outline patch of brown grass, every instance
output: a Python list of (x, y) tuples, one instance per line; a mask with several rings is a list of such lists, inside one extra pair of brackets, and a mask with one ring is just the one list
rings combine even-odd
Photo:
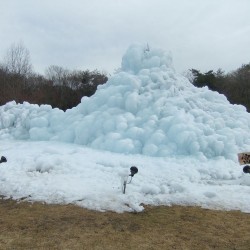
[(89, 250), (96, 249), (113, 249), (118, 250), (127, 249), (203, 249), (250, 249), (250, 214), (245, 214), (238, 211), (216, 211), (203, 209), (196, 207), (183, 207), (179, 206), (167, 207), (146, 207), (145, 211), (140, 213), (127, 213), (119, 214), (111, 212), (100, 212), (92, 211), (71, 205), (46, 205), (38, 203), (28, 203), (24, 202), (18, 203), (14, 201), (0, 199), (0, 249), (85, 249)]

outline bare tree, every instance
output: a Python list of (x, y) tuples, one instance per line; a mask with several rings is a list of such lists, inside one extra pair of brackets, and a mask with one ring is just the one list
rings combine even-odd
[(32, 65), (30, 61), (30, 54), (28, 49), (20, 42), (17, 44), (12, 44), (9, 49), (8, 49), (4, 58), (3, 66), (4, 66), (7, 71), (7, 72), (20, 75), (27, 76), (32, 73)]
[(52, 65), (45, 70), (45, 75), (47, 79), (53, 82), (53, 85), (67, 85), (68, 80), (69, 76), (69, 70), (66, 69), (60, 66)]

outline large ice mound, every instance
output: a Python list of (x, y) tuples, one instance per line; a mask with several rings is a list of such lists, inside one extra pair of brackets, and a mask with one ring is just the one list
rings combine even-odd
[(239, 105), (231, 105), (224, 96), (204, 88), (196, 88), (184, 77), (176, 73), (172, 65), (172, 59), (169, 53), (142, 45), (131, 45), (123, 57), (121, 69), (103, 85), (99, 86), (95, 94), (91, 98), (83, 97), (81, 103), (76, 107), (65, 112), (58, 109), (53, 109), (47, 105), (16, 104), (12, 102), (0, 107), (0, 139), (6, 138), (40, 140), (53, 140), (81, 144), (92, 148), (128, 154), (141, 154), (153, 156), (195, 155), (201, 157), (211, 158), (221, 156), (228, 158), (235, 158), (237, 152), (250, 149), (250, 116), (244, 107)]

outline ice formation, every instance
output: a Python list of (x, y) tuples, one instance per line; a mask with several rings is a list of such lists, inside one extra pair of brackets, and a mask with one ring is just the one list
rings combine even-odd
[(237, 152), (249, 149), (250, 145), (250, 116), (244, 107), (239, 105), (231, 105), (224, 96), (205, 88), (197, 88), (192, 85), (187, 78), (176, 73), (173, 67), (171, 55), (159, 49), (149, 48), (148, 46), (135, 44), (130, 46), (123, 57), (120, 70), (108, 80), (106, 84), (99, 86), (95, 94), (90, 97), (83, 97), (79, 105), (64, 112), (58, 109), (53, 109), (48, 105), (33, 105), (28, 103), (18, 104), (12, 102), (0, 107), (0, 139), (28, 139), (36, 141), (43, 140), (60, 141), (85, 145), (92, 148), (127, 154), (141, 154), (151, 156), (193, 155), (202, 158), (212, 158), (221, 156), (225, 158), (235, 158)]

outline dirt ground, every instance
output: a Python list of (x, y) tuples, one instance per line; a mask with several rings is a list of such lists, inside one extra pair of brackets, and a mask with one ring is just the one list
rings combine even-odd
[(203, 209), (196, 207), (183, 207), (179, 206), (167, 207), (146, 207), (144, 212), (138, 213), (125, 213), (119, 214), (111, 212), (100, 212), (92, 211), (71, 205), (48, 205), (37, 203), (17, 202), (0, 198), (0, 249), (84, 249), (88, 250), (97, 249), (103, 250), (108, 249), (122, 250), (123, 249), (162, 249), (179, 249), (199, 249), (203, 250), (208, 249), (217, 249), (221, 250), (226, 249), (250, 249), (250, 214), (242, 213), (238, 211), (216, 211)]

